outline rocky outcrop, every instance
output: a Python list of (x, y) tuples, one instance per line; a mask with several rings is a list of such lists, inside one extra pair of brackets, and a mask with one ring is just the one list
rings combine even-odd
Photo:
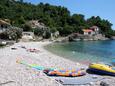
[(107, 38), (103, 35), (102, 34), (98, 34), (93, 36), (88, 35), (76, 34), (71, 34), (73, 35), (69, 35), (68, 37), (64, 37), (66, 38), (62, 40), (62, 42), (66, 42), (70, 41), (68, 42), (75, 41), (82, 41), (80, 40), (85, 41), (90, 41), (103, 40), (109, 40), (109, 38)]
[(115, 40), (115, 36), (112, 36), (111, 39), (114, 40)]
[(32, 20), (25, 23), (29, 25), (33, 28), (46, 28), (45, 24), (44, 24), (40, 22), (38, 21), (40, 20)]

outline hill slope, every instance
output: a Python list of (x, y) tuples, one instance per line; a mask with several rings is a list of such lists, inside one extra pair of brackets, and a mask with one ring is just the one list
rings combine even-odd
[(26, 21), (31, 20), (39, 20), (44, 23), (46, 23), (44, 24), (54, 30), (59, 30), (62, 36), (63, 35), (67, 35), (72, 33), (73, 32), (81, 32), (82, 29), (90, 27), (94, 25), (95, 25), (101, 28), (102, 33), (107, 35), (108, 36), (115, 35), (115, 33), (112, 29), (111, 26), (113, 25), (107, 20), (101, 19), (99, 16), (95, 17), (94, 16), (86, 20), (85, 21), (84, 15), (80, 14), (76, 14), (70, 15), (70, 11), (66, 8), (65, 7), (49, 5), (47, 2), (46, 4), (40, 3), (37, 5), (36, 5), (29, 3), (24, 3), (13, 0), (0, 0), (0, 18), (9, 19), (11, 20), (11, 24), (17, 26), (22, 26)]

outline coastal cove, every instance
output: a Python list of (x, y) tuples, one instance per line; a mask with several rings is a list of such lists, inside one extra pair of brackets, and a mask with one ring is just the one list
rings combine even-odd
[(85, 64), (88, 64), (92, 62), (101, 62), (110, 63), (114, 58), (115, 60), (115, 45), (114, 47), (115, 43), (115, 40), (108, 40), (104, 41), (79, 41), (75, 42), (59, 43), (54, 43), (47, 46), (45, 46), (45, 50), (46, 49), (55, 54), (66, 58), (73, 61), (78, 62)]
[[(35, 68), (28, 66), (28, 64), (32, 65), (33, 63), (34, 65), (37, 64), (38, 66), (42, 66), (48, 68), (50, 67), (61, 68), (67, 69), (70, 68), (74, 69), (79, 68), (85, 68), (89, 67), (87, 65), (83, 65), (80, 63), (71, 61), (67, 59), (63, 58), (48, 51), (44, 49), (44, 46), (46, 46), (54, 43), (47, 41), (49, 42), (45, 41), (47, 42), (22, 42), (16, 43), (13, 45), (6, 47), (0, 49), (0, 57), (1, 55), (0, 62), (0, 71), (1, 75), (0, 82), (1, 80), (1, 85), (3, 84), (6, 86), (41, 86), (63, 86), (62, 84), (57, 82), (55, 79), (60, 78), (56, 76), (54, 77), (52, 77), (47, 75), (41, 70), (39, 70)], [(92, 86), (100, 86), (101, 82), (105, 82), (109, 84), (111, 85), (109, 86), (115, 86), (115, 78), (110, 76), (98, 76), (101, 78), (105, 78), (103, 79), (98, 81), (92, 82), (88, 79), (88, 84), (83, 85), (86, 86), (90, 86), (90, 82), (92, 83)], [(69, 79), (78, 79), (82, 78), (84, 81), (84, 77), (90, 77), (88, 76), (94, 77), (94, 75), (91, 75), (87, 73), (85, 76), (79, 77), (61, 77), (64, 79), (68, 78)], [(34, 49), (38, 51), (36, 52), (31, 51), (27, 51), (31, 49)], [(84, 86), (82, 85), (74, 85), (77, 86)], [(81, 84), (85, 83), (81, 80), (82, 83)], [(68, 86), (72, 86), (70, 85), (65, 85)]]
[(0, 0), (0, 86), (115, 86), (115, 29), (114, 20), (115, 11), (113, 11), (115, 1), (109, 0), (111, 1), (97, 0), (93, 1), (89, 0), (90, 1), (82, 0), (72, 0), (74, 1), (66, 0), (55, 0), (57, 1), (51, 0)]

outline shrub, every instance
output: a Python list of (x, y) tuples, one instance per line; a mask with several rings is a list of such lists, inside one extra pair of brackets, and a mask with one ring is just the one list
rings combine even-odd
[(49, 30), (45, 30), (47, 31), (44, 31), (43, 36), (43, 38), (47, 39), (51, 37), (51, 32)]
[(25, 31), (32, 31), (32, 29), (30, 25), (26, 24), (25, 24), (22, 26), (24, 32)]
[(38, 36), (42, 36), (43, 32), (44, 32), (42, 28), (35, 28), (34, 30), (34, 34)]

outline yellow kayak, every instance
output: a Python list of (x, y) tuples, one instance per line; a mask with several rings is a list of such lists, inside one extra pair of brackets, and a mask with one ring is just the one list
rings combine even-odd
[(101, 64), (93, 63), (89, 65), (89, 70), (95, 72), (96, 73), (110, 75), (115, 76), (115, 68), (111, 66), (103, 64)]

